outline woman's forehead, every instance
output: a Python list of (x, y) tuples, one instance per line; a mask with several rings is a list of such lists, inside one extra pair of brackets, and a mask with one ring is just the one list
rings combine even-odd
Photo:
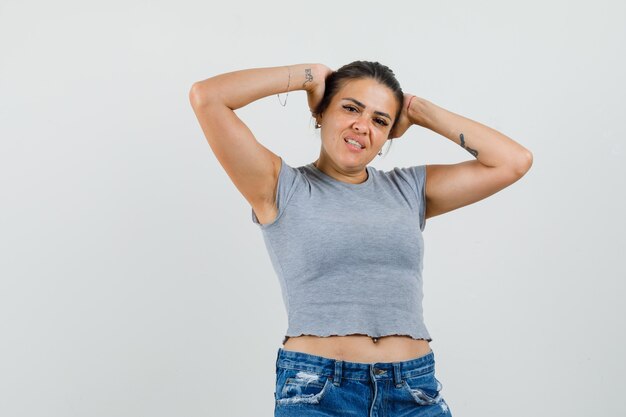
[(335, 101), (344, 101), (348, 100), (352, 102), (358, 101), (367, 108), (371, 107), (375, 110), (383, 111), (393, 113), (397, 105), (395, 96), (392, 90), (388, 87), (373, 79), (365, 78), (364, 79), (350, 80), (345, 83), (338, 91), (335, 97)]

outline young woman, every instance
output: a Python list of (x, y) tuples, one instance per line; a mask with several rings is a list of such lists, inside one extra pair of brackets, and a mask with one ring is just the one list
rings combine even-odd
[[(192, 106), (210, 146), (223, 168), (251, 206), (253, 222), (261, 228), (268, 252), (279, 279), (290, 324), (276, 359), (275, 416), (337, 415), (451, 416), (451, 411), (441, 395), (442, 383), (435, 377), (434, 354), (428, 343), (432, 340), (422, 317), (423, 230), (427, 219), (482, 200), (520, 179), (532, 165), (532, 153), (505, 135), (402, 90), (391, 69), (377, 62), (355, 61), (335, 71), (319, 63), (248, 69), (226, 73), (193, 84), (189, 95)], [(233, 111), (261, 98), (296, 90), (306, 90), (309, 107), (322, 136), (318, 160), (296, 168), (260, 144)], [(413, 123), (428, 128), (468, 150), (473, 159), (452, 165), (434, 164), (397, 168), (384, 172), (368, 165), (382, 150), (384, 143), (400, 137)]]

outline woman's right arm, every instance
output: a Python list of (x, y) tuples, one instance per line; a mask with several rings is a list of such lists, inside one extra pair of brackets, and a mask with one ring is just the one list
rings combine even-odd
[(258, 142), (250, 130), (233, 111), (263, 97), (286, 92), (289, 83), (289, 91), (302, 90), (307, 91), (310, 106), (317, 100), (321, 100), (325, 78), (329, 71), (323, 64), (300, 64), (295, 65), (247, 69), (221, 74), (193, 84), (189, 93), (189, 99), (204, 134), (213, 152), (231, 180), (258, 215), (275, 204), (275, 195), (281, 161), (278, 156)]

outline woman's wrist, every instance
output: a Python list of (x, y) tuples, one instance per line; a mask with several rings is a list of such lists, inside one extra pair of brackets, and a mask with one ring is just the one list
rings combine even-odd
[(307, 92), (307, 94), (315, 87), (313, 82), (314, 78), (313, 74), (315, 70), (315, 64), (296, 64), (294, 65), (286, 65), (280, 68), (287, 68), (287, 86), (285, 91), (286, 93), (284, 101), (281, 102), (280, 93), (277, 94), (280, 104), (284, 107), (287, 103), (287, 99), (290, 91), (303, 90)]
[(313, 92), (319, 89), (325, 85), (326, 79), (329, 74), (332, 70), (328, 67), (319, 63), (314, 64), (310, 64), (311, 73), (310, 74), (310, 82), (308, 82), (305, 89), (309, 92)]
[[(310, 91), (316, 88), (318, 75), (318, 64), (306, 63), (308, 64), (303, 64), (287, 65), (291, 84), (289, 91), (301, 90)], [(285, 77), (285, 86), (287, 83), (287, 77)]]

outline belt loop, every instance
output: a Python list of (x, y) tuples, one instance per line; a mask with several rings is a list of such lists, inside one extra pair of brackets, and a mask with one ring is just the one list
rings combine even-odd
[(394, 374), (394, 381), (397, 388), (401, 387), (403, 380), (402, 381), (401, 370), (401, 363), (397, 362), (396, 362), (394, 364), (393, 362)]
[(280, 354), (280, 347), (279, 346), (276, 356), (275, 366), (277, 372), (278, 369), (278, 365)]
[(342, 367), (343, 361), (341, 360), (335, 360), (335, 369), (333, 377), (333, 384), (338, 387), (339, 387), (341, 382), (342, 376)]

